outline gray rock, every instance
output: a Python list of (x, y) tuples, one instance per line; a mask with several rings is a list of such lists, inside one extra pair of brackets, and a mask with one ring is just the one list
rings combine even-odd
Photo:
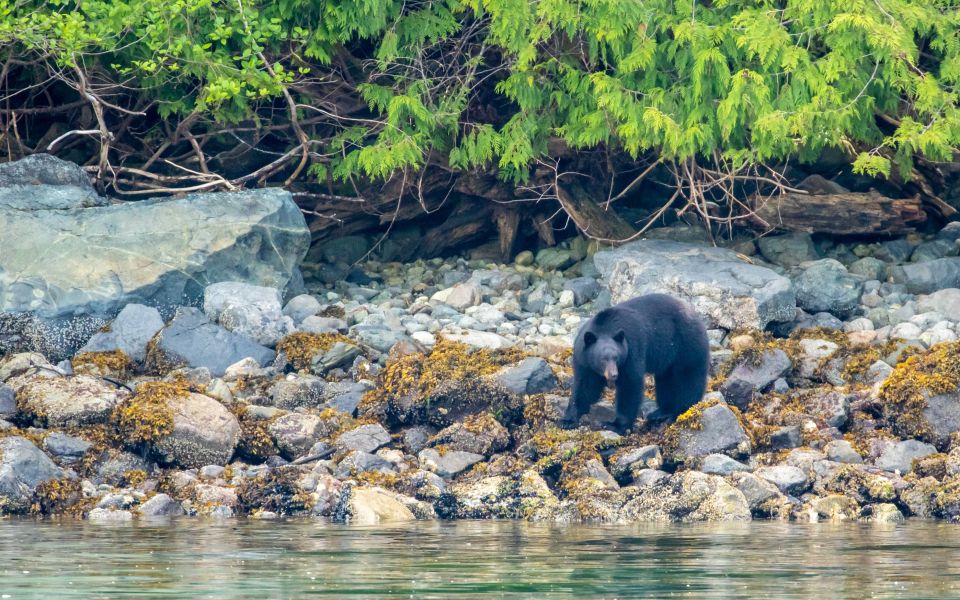
[(54, 431), (49, 433), (43, 440), (44, 449), (52, 455), (67, 462), (72, 462), (81, 459), (93, 445), (92, 443), (80, 438)]
[(827, 455), (828, 460), (840, 463), (849, 464), (859, 464), (863, 463), (863, 459), (860, 454), (856, 451), (848, 441), (844, 440), (833, 440), (826, 445), (824, 449)]
[(358, 450), (355, 450), (350, 452), (338, 463), (334, 474), (339, 478), (343, 478), (354, 477), (362, 473), (369, 472), (392, 473), (396, 473), (396, 468), (394, 464), (379, 456)]
[(282, 314), (291, 318), (296, 325), (300, 325), (306, 318), (319, 314), (323, 308), (321, 304), (315, 297), (308, 294), (301, 294), (289, 300), (282, 310)]
[(810, 486), (810, 481), (806, 473), (798, 467), (787, 465), (777, 465), (773, 466), (761, 467), (754, 472), (757, 476), (774, 484), (782, 493), (792, 495), (798, 495), (804, 492)]
[(741, 329), (764, 329), (769, 322), (792, 320), (795, 314), (795, 295), (789, 280), (766, 268), (741, 262), (734, 251), (720, 248), (710, 248), (663, 240), (642, 240), (626, 244), (616, 249), (598, 252), (594, 256), (594, 262), (610, 289), (613, 303), (649, 293), (658, 292), (672, 294), (690, 303), (705, 320), (710, 328)]
[(492, 417), (488, 415), (475, 416), (466, 422), (456, 422), (437, 433), (430, 441), (430, 445), (437, 447), (442, 446), (448, 451), (457, 451), (488, 456), (505, 449), (509, 446), (511, 439), (510, 434), (506, 428)]
[(267, 366), (275, 357), (274, 351), (258, 344), (243, 336), (231, 332), (210, 322), (197, 308), (180, 308), (175, 317), (158, 335), (155, 351), (159, 353), (157, 360), (173, 365), (179, 364), (191, 367), (207, 367), (213, 376), (222, 376), (228, 367), (247, 357), (253, 358), (260, 366)]
[(362, 342), (380, 352), (385, 353), (389, 352), (394, 345), (402, 341), (410, 341), (411, 339), (405, 333), (378, 326), (364, 326), (357, 325), (352, 330), (352, 335), (357, 338)]
[(781, 427), (772, 433), (770, 439), (770, 444), (772, 449), (777, 450), (790, 449), (799, 447), (802, 443), (800, 430), (799, 426), (794, 425)]
[(184, 468), (198, 468), (209, 464), (224, 465), (231, 459), (240, 438), (240, 426), (236, 417), (221, 404), (212, 398), (201, 394), (192, 393), (187, 396), (170, 398), (166, 403), (173, 413), (173, 430), (170, 435), (154, 443), (153, 449), (165, 462), (178, 465)]
[(434, 435), (434, 431), (426, 427), (420, 426), (414, 426), (403, 431), (402, 438), (404, 446), (409, 453), (413, 454), (417, 454), (428, 445), (430, 438)]
[(721, 403), (709, 407), (703, 410), (698, 422), (700, 428), (681, 428), (678, 437), (677, 453), (681, 457), (691, 458), (704, 456), (715, 453), (725, 453), (739, 455), (749, 454), (751, 445), (750, 440), (737, 418), (727, 405)]
[(299, 325), (298, 329), (303, 332), (308, 333), (333, 333), (346, 331), (348, 327), (347, 322), (342, 319), (329, 317), (311, 316), (307, 316)]
[(750, 467), (724, 454), (708, 454), (703, 460), (699, 470), (704, 473), (723, 476), (729, 475), (732, 473), (742, 471), (751, 471)]
[(772, 263), (786, 267), (794, 267), (804, 262), (816, 260), (820, 258), (810, 234), (797, 232), (785, 235), (769, 236), (761, 237), (757, 242), (760, 252), (764, 259)]
[(448, 340), (464, 343), (474, 348), (483, 348), (496, 350), (507, 348), (513, 346), (515, 342), (501, 335), (491, 332), (487, 332), (468, 329), (464, 329), (457, 332), (444, 332), (443, 334)]
[(240, 282), (224, 281), (207, 286), (204, 291), (203, 309), (208, 318), (232, 332), (251, 339), (257, 343), (266, 346), (274, 346), (281, 339), (294, 331), (293, 319), (282, 314), (281, 294), (278, 289)]
[(589, 277), (580, 277), (568, 280), (564, 284), (563, 289), (572, 291), (574, 295), (574, 304), (579, 307), (597, 296), (600, 290), (600, 285), (595, 278)]
[(898, 263), (904, 262), (909, 258), (913, 251), (915, 244), (903, 238), (882, 242), (880, 250), (875, 253), (876, 257), (887, 262)]
[(537, 265), (546, 270), (562, 270), (573, 264), (574, 260), (569, 250), (556, 247), (549, 247), (538, 251), (536, 255), (536, 261)]
[(617, 478), (622, 480), (635, 477), (638, 472), (645, 469), (659, 469), (663, 463), (661, 448), (657, 445), (647, 445), (624, 452), (618, 453), (610, 460), (611, 473)]
[(324, 408), (329, 408), (352, 415), (355, 413), (365, 393), (373, 386), (367, 382), (363, 382), (341, 381), (343, 382), (332, 382), (327, 385), (325, 393), (325, 401)]
[(945, 225), (936, 235), (937, 239), (942, 239), (954, 242), (960, 240), (960, 222), (952, 222)]
[(14, 390), (9, 386), (3, 383), (0, 383), (0, 418), (8, 418), (14, 416), (17, 412), (16, 396)]
[(558, 381), (551, 367), (543, 358), (535, 357), (527, 357), (518, 366), (505, 369), (497, 377), (498, 381), (509, 390), (517, 394), (535, 394), (553, 391), (558, 386)]
[(314, 444), (331, 433), (333, 428), (317, 416), (299, 413), (291, 413), (277, 418), (269, 424), (268, 430), (275, 443), (285, 458), (292, 460), (305, 455)]
[(17, 436), (11, 436), (0, 440), (0, 513), (17, 513), (26, 512), (30, 507), (33, 494), (40, 484), (51, 480), (65, 477), (66, 473), (54, 464), (46, 454), (25, 438)]
[(118, 401), (118, 393), (117, 388), (99, 379), (82, 375), (68, 378), (55, 378), (37, 377), (20, 389), (18, 395), (21, 412), (31, 416), (36, 420), (49, 426), (66, 427), (104, 423), (108, 421)]
[(941, 239), (937, 239), (928, 242), (924, 242), (920, 244), (915, 248), (910, 257), (911, 262), (918, 263), (937, 259), (957, 255), (957, 245), (952, 241)]
[(322, 403), (327, 383), (319, 377), (307, 375), (288, 375), (285, 379), (279, 380), (272, 385), (268, 392), (273, 401), (274, 406), (289, 410), (301, 407), (317, 407)]
[(651, 468), (639, 469), (635, 474), (631, 486), (639, 488), (655, 486), (665, 483), (670, 480), (670, 474), (660, 470)]
[(142, 362), (145, 357), (147, 344), (154, 335), (163, 328), (164, 322), (158, 310), (141, 304), (127, 304), (110, 324), (109, 331), (96, 333), (78, 352), (109, 352), (119, 350), (136, 362)]
[(912, 464), (914, 460), (936, 453), (936, 447), (930, 444), (911, 439), (895, 443), (886, 447), (875, 462), (876, 466), (886, 471), (892, 472), (897, 471), (904, 475), (912, 471)]
[(657, 485), (640, 487), (636, 496), (624, 504), (617, 516), (617, 520), (623, 522), (696, 522), (749, 521), (751, 517), (748, 502), (743, 494), (720, 477), (695, 471), (684, 471)]
[(737, 472), (731, 475), (732, 482), (744, 495), (750, 509), (754, 513), (764, 513), (764, 504), (777, 498), (782, 497), (776, 485), (752, 473), (742, 472)]
[(954, 288), (948, 288), (935, 291), (928, 295), (924, 295), (917, 298), (917, 310), (921, 313), (934, 312), (954, 318), (960, 318), (960, 289)]
[(864, 257), (850, 264), (847, 270), (852, 274), (860, 276), (865, 280), (875, 280), (882, 281), (886, 279), (887, 268), (885, 262), (873, 257)]
[(822, 259), (811, 264), (795, 282), (797, 305), (810, 312), (828, 312), (842, 318), (848, 316), (857, 308), (863, 285), (859, 278), (848, 273), (841, 263), (833, 259)]
[[(28, 186), (38, 185), (59, 186), (69, 186), (85, 190), (92, 194), (95, 192), (86, 173), (81, 166), (44, 153), (32, 154), (20, 160), (0, 164), (0, 188), (6, 188), (19, 185)], [(83, 204), (72, 203), (59, 208), (79, 208), (88, 206)], [(107, 204), (105, 199), (102, 204)]]
[(303, 216), (288, 192), (278, 189), (261, 189), (231, 193), (201, 193), (175, 199), (156, 199), (83, 208), (50, 208), (30, 190), (23, 195), (26, 205), (14, 210), (0, 204), (0, 230), (9, 234), (0, 261), (0, 327), (0, 352), (32, 347), (59, 361), (81, 346), (105, 322), (117, 314), (123, 306), (135, 302), (167, 310), (175, 306), (199, 303), (205, 285), (219, 281), (240, 281), (282, 289), (299, 278), (298, 266), (311, 240)]
[(355, 235), (349, 235), (333, 239), (324, 243), (310, 252), (312, 256), (317, 250), (325, 261), (332, 264), (341, 263), (349, 265), (359, 261), (370, 249), (371, 243), (365, 236)]
[(892, 267), (889, 273), (894, 282), (904, 284), (908, 292), (915, 294), (929, 294), (941, 289), (960, 287), (960, 257), (947, 257), (920, 263), (906, 264)]
[(138, 513), (143, 517), (175, 517), (184, 515), (185, 513), (180, 503), (176, 501), (165, 493), (161, 493), (154, 496), (142, 504), (138, 509)]
[(381, 447), (390, 443), (391, 439), (390, 435), (380, 424), (366, 424), (343, 433), (338, 437), (335, 443), (335, 447), (342, 452), (347, 452), (356, 450), (368, 453), (372, 453)]
[(746, 362), (739, 365), (733, 370), (721, 386), (721, 391), (726, 401), (741, 408), (745, 408), (753, 399), (754, 393), (762, 391), (779, 378), (789, 373), (792, 367), (791, 361), (785, 352), (778, 349), (765, 351), (760, 357), (760, 364), (756, 365)]
[(324, 374), (333, 369), (338, 368), (345, 367), (353, 363), (356, 358), (362, 354), (361, 348), (355, 345), (337, 341), (324, 353), (314, 357), (311, 368), (315, 373)]
[(384, 523), (412, 521), (416, 519), (415, 515), (405, 503), (400, 500), (401, 496), (376, 487), (369, 488), (352, 485), (345, 485), (338, 502), (333, 512), (333, 521), (358, 525), (374, 525)]
[(421, 467), (436, 474), (445, 479), (450, 479), (484, 459), (483, 454), (452, 450), (442, 454), (433, 448), (428, 448), (421, 451), (418, 455)]
[(469, 307), (479, 305), (482, 301), (482, 293), (480, 287), (475, 283), (469, 281), (455, 284), (452, 288), (434, 294), (434, 298), (458, 310), (463, 310)]
[(132, 470), (141, 470), (149, 474), (155, 471), (156, 466), (153, 462), (146, 460), (140, 455), (129, 452), (110, 449), (100, 454), (94, 463), (93, 474), (90, 478), (92, 482), (99, 485), (104, 484), (117, 487), (123, 484), (126, 474)]

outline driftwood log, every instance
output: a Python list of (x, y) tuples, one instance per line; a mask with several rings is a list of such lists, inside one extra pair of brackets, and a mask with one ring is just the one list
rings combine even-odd
[(812, 195), (789, 192), (769, 199), (754, 198), (755, 211), (751, 219), (754, 225), (762, 228), (839, 235), (887, 234), (898, 235), (914, 231), (916, 226), (923, 223), (927, 218), (919, 195), (912, 198), (893, 199), (872, 191), (865, 193), (846, 192), (842, 193)]

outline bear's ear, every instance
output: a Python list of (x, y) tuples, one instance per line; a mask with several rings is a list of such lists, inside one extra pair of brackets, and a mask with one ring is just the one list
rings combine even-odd
[(615, 342), (619, 344), (623, 344), (624, 343), (626, 338), (625, 333), (622, 329), (615, 334), (613, 338)]
[(597, 341), (597, 336), (593, 332), (587, 331), (584, 336), (584, 342), (587, 347), (593, 344)]

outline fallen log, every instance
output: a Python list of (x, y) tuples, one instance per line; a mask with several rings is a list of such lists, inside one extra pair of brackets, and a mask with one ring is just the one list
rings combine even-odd
[(636, 230), (612, 209), (603, 207), (594, 201), (586, 191), (577, 183), (557, 185), (557, 193), (559, 202), (566, 213), (578, 228), (586, 237), (603, 241), (616, 242), (627, 240), (636, 234)]
[(927, 218), (919, 195), (912, 198), (896, 199), (872, 191), (865, 193), (851, 192), (813, 195), (790, 192), (771, 198), (753, 197), (755, 211), (749, 218), (753, 225), (761, 228), (838, 235), (889, 234), (898, 235), (914, 231), (916, 226), (924, 222)]

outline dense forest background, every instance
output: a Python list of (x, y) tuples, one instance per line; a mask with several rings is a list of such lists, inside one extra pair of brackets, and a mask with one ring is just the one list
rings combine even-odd
[[(441, 239), (423, 238), (438, 249), (496, 225), (507, 247), (525, 227), (547, 242), (563, 226), (602, 241), (624, 240), (665, 219), (686, 218), (720, 235), (753, 218), (761, 201), (790, 192), (805, 174), (820, 173), (860, 192), (873, 188), (893, 197), (917, 196), (932, 215), (951, 216), (960, 198), (953, 185), (960, 167), (960, 0), (338, 0), (0, 0), (0, 150), (8, 160), (43, 151), (84, 164), (103, 191), (122, 198), (267, 185), (288, 185), (309, 217), (317, 239), (434, 215)], [(615, 210), (621, 203), (639, 207), (633, 214)]]

